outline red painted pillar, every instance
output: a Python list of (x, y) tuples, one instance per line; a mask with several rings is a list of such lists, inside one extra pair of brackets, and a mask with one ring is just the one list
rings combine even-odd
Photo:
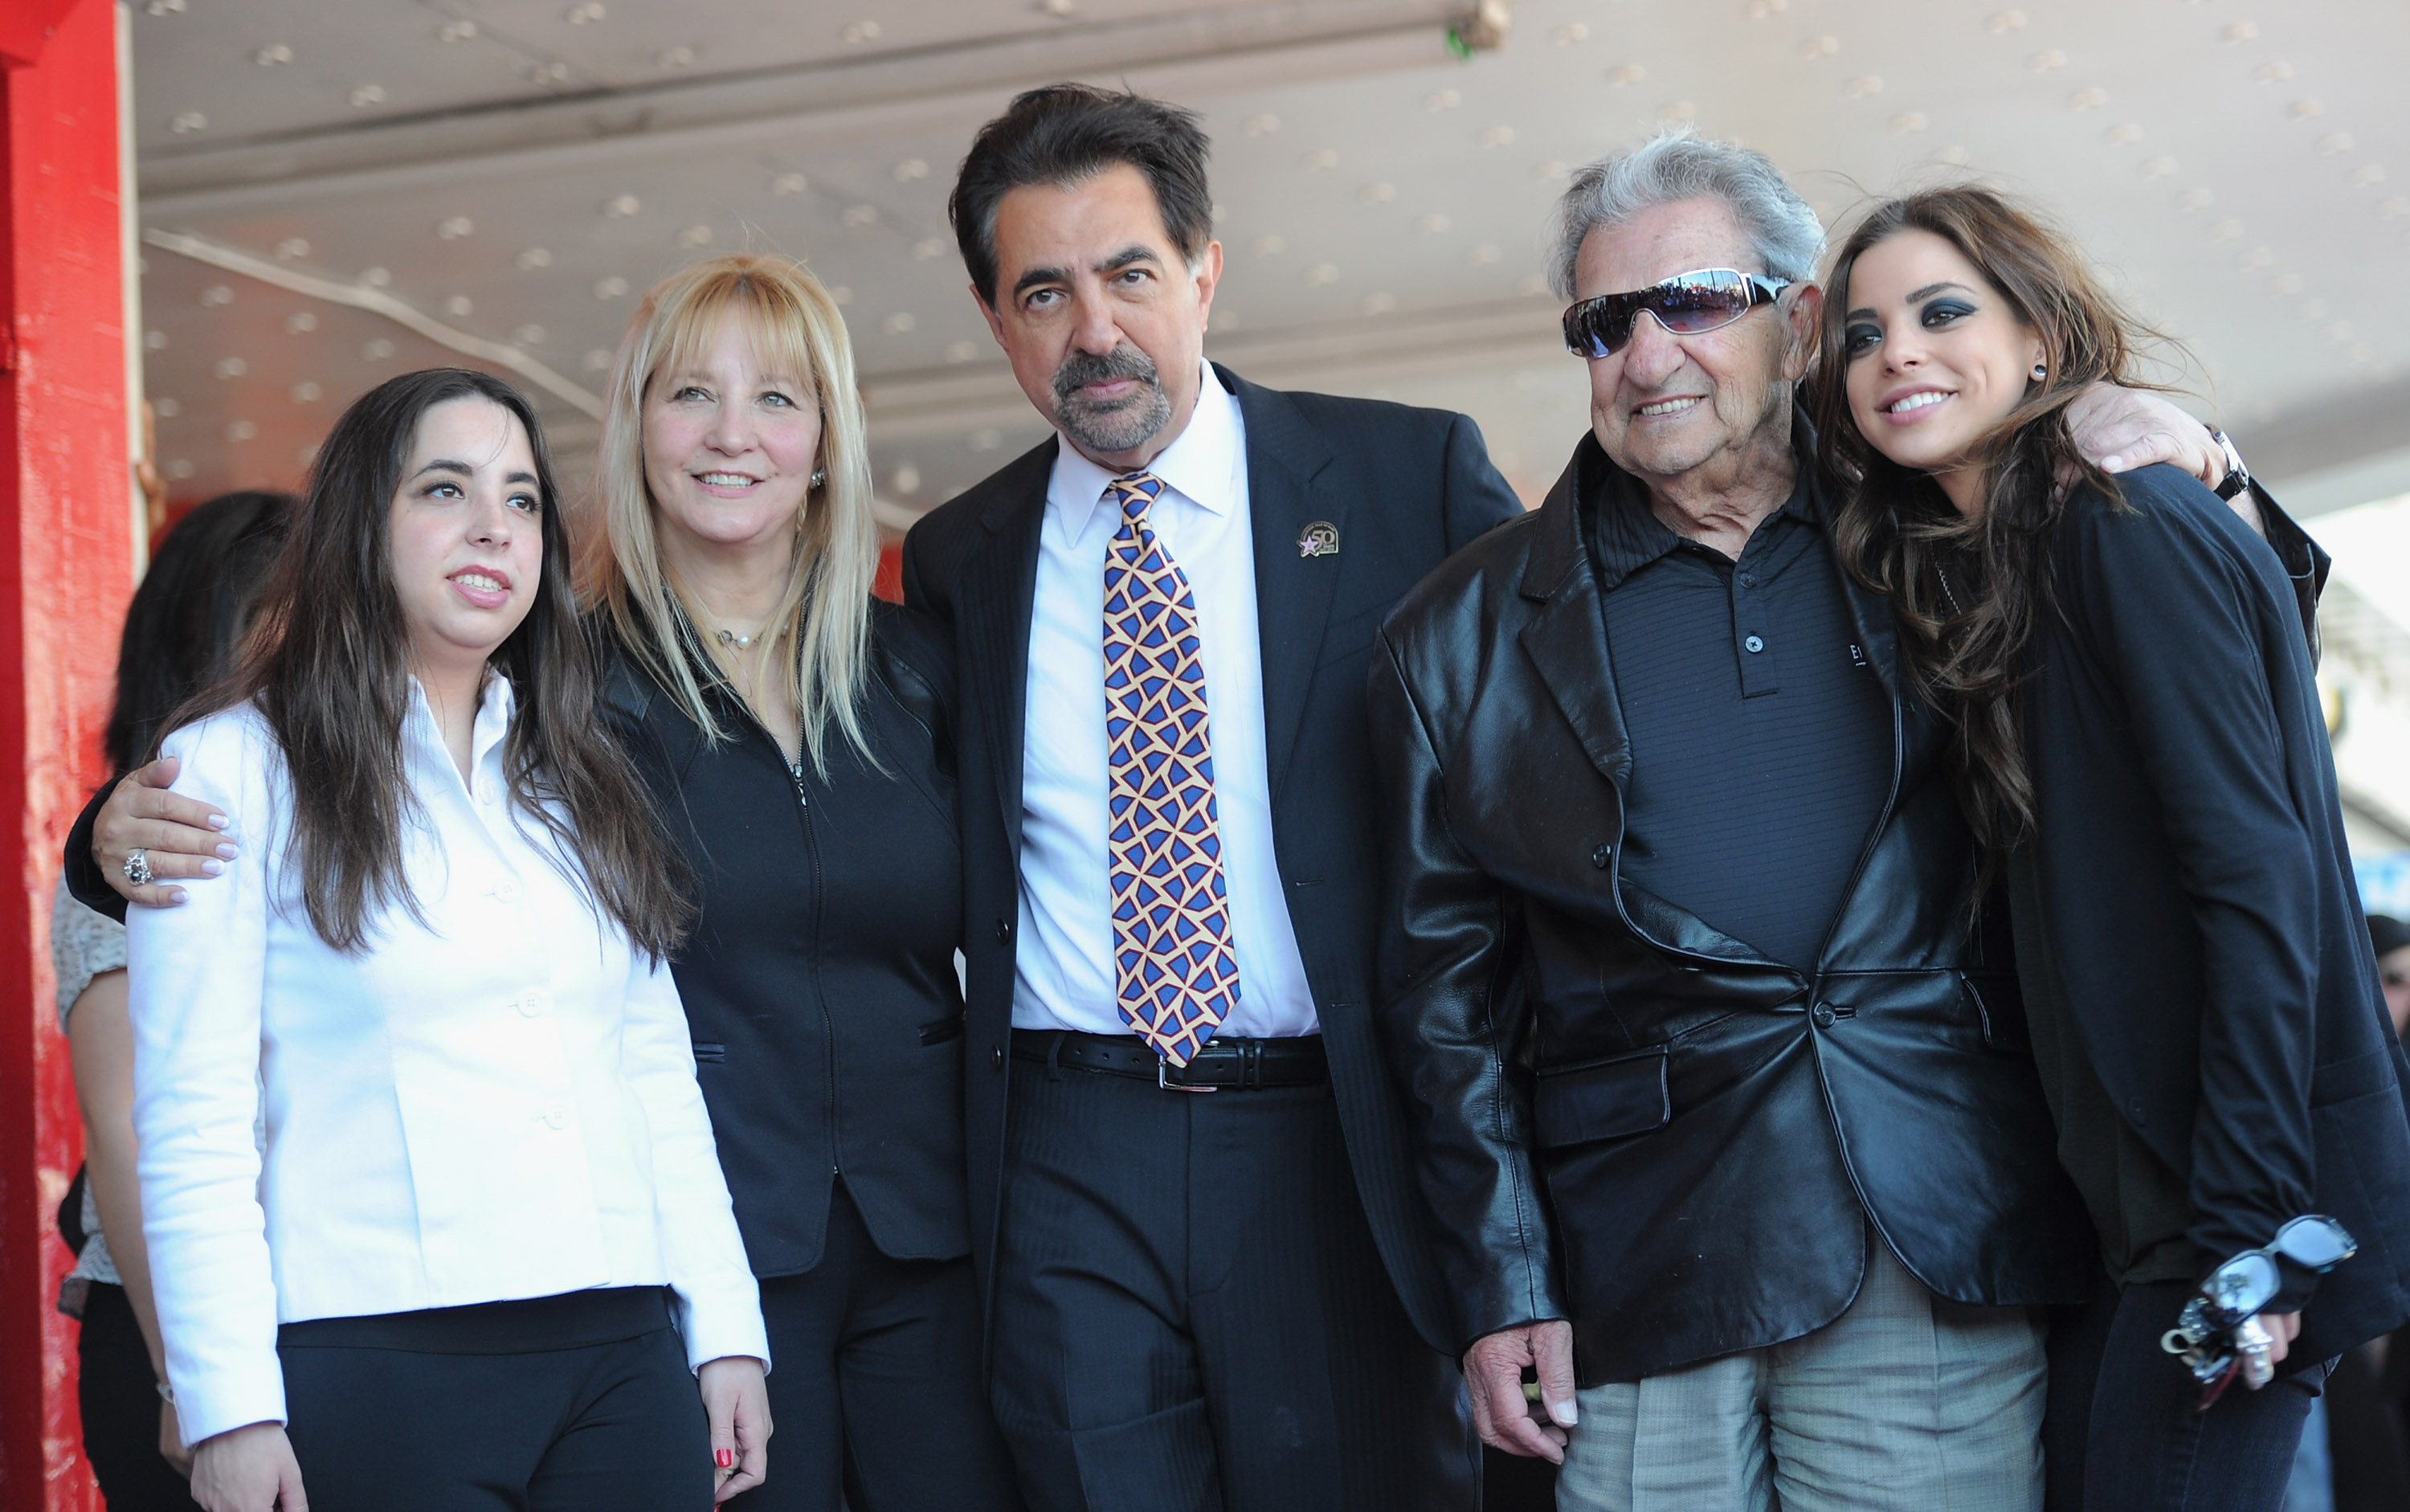
[(74, 1378), (74, 1323), (55, 1312), (56, 1283), (69, 1264), (51, 1214), (82, 1143), (65, 1043), (57, 1029), (46, 931), (63, 833), (101, 772), (97, 738), (113, 690), (114, 661), (132, 565), (119, 153), (117, 15), (109, 0), (0, 0), (0, 813), (13, 816), (14, 877), (0, 883), (0, 1512), (97, 1511), (102, 1505), (81, 1456)]

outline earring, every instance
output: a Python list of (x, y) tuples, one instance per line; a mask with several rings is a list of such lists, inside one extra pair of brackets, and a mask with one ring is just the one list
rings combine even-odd
[(825, 486), (827, 479), (826, 469), (817, 467), (810, 476), (808, 487), (812, 490), (817, 491)]
[(2047, 369), (2046, 364), (2037, 361), (2032, 371), (2032, 379), (2037, 382), (2042, 381), (2047, 376)]

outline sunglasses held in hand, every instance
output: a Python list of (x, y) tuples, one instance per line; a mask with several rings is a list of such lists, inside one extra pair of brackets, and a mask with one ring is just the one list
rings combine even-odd
[(2336, 1219), (2310, 1214), (2287, 1222), (2268, 1246), (2237, 1254), (2214, 1270), (2180, 1315), (2178, 1325), (2162, 1335), (2162, 1348), (2185, 1362), (2201, 1387), (2200, 1411), (2207, 1411), (2239, 1373), (2254, 1389), (2272, 1379), (2272, 1340), (2258, 1317), (2283, 1287), (2279, 1258), (2321, 1274), (2356, 1254), (2357, 1243)]
[(1575, 356), (1592, 359), (1609, 356), (1629, 343), (1638, 314), (1646, 310), (1670, 334), (1698, 334), (1728, 326), (1759, 305), (1774, 303), (1793, 281), (1725, 269), (1709, 269), (1682, 273), (1643, 289), (1597, 297), (1572, 305), (1563, 313), (1562, 325), (1567, 349)]

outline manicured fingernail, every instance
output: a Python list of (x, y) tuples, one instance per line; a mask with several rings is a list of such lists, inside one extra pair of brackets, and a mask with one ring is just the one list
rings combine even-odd
[(2122, 455), (2112, 455), (2103, 458), (2101, 464), (2103, 471), (2112, 472), (2121, 471), (2126, 463)]
[(238, 848), (233, 843), (221, 843), (215, 847), (215, 853), (221, 860), (231, 860), (236, 858), (239, 853)]
[(720, 1469), (728, 1469), (733, 1467), (734, 1463), (733, 1450), (723, 1448), (716, 1451), (716, 1462)]
[(224, 872), (224, 863), (211, 859), (204, 859), (201, 863), (201, 869), (204, 875), (211, 876), (218, 876)]
[(1550, 1415), (1553, 1420), (1561, 1427), (1571, 1428), (1576, 1425), (1577, 1414), (1575, 1403), (1571, 1399), (1553, 1404), (1550, 1408)]
[(187, 901), (187, 894), (181, 888), (170, 889), (167, 895), (169, 905), (181, 905)]
[(212, 812), (209, 817), (208, 822), (212, 829), (223, 830), (228, 826), (229, 821), (226, 815)]

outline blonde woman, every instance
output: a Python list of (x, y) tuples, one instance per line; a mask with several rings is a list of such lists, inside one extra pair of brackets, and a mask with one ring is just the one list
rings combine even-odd
[[(648, 292), (617, 352), (602, 442), (595, 517), (581, 522), (590, 617), (610, 659), (603, 710), (631, 751), (688, 866), (698, 917), (673, 966), (717, 1142), (777, 1363), (768, 1382), (779, 1472), (730, 1505), (748, 1509), (1006, 1508), (1020, 1505), (980, 1383), (979, 1301), (971, 1272), (962, 1127), (962, 1003), (951, 960), (961, 934), (946, 643), (907, 612), (872, 599), (878, 547), (867, 453), (847, 332), (829, 292), (796, 263), (739, 254), (691, 265)], [(138, 845), (155, 880), (190, 877), (217, 840), (206, 810), (159, 807), (165, 821), (136, 818), (137, 783), (101, 811), (92, 851), (109, 875)], [(170, 902), (170, 884), (120, 888), (138, 902)]]

